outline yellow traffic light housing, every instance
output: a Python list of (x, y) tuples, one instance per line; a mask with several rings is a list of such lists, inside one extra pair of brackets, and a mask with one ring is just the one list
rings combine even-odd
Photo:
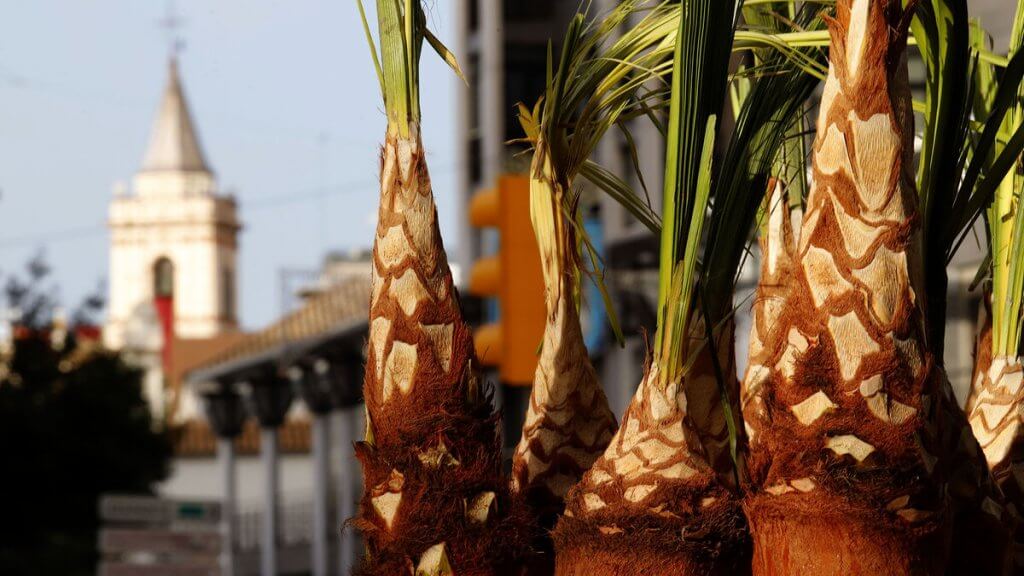
[(502, 381), (506, 384), (528, 386), (532, 384), (537, 362), (537, 350), (543, 335), (545, 314), (544, 285), (538, 249), (530, 216), (529, 179), (524, 176), (506, 175), (499, 178), (497, 188), (477, 193), (470, 202), (469, 217), (471, 225), (479, 227), (497, 227), (500, 239), (499, 254), (478, 260), (469, 272), (468, 292), (476, 296), (498, 298), (501, 310), (500, 320), (476, 329), (474, 336), (474, 347), (482, 365), (497, 367)]

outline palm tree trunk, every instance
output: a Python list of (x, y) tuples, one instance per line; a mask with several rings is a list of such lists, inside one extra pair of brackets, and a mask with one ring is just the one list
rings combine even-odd
[(757, 575), (806, 574), (941, 574), (947, 562), (950, 521), (936, 460), (940, 449), (936, 421), (943, 381), (926, 343), (923, 307), (924, 294), (917, 199), (912, 173), (912, 118), (906, 64), (906, 33), (909, 17), (898, 0), (840, 0), (830, 28), (832, 36), (829, 74), (823, 94), (814, 153), (814, 181), (795, 256), (789, 291), (776, 324), (762, 344), (769, 353), (754, 370), (763, 371), (763, 411), (747, 410), (759, 438), (751, 447), (750, 469), (756, 490), (745, 501), (755, 548), (753, 568)]
[(605, 450), (616, 429), (616, 422), (589, 359), (583, 339), (575, 304), (572, 297), (558, 297), (549, 313), (543, 343), (521, 439), (514, 455), (512, 471), (512, 492), (522, 496), (533, 511), (545, 535), (534, 546), (539, 557), (533, 571), (549, 572), (554, 550), (546, 531), (553, 528), (558, 517), (564, 510), (566, 495)]
[(774, 351), (765, 347), (765, 341), (769, 339), (779, 320), (785, 301), (793, 268), (794, 243), (790, 209), (788, 205), (785, 185), (779, 180), (771, 179), (765, 199), (763, 212), (767, 219), (759, 238), (761, 258), (760, 275), (755, 298), (751, 310), (752, 325), (750, 332), (748, 352), (748, 367), (742, 382), (741, 399), (748, 449), (760, 441), (760, 426), (766, 422), (764, 398), (764, 387), (771, 371), (767, 369)]
[[(555, 530), (556, 572), (559, 576), (708, 575), (749, 573), (749, 542), (738, 500), (722, 483), (709, 463), (698, 431), (693, 427), (688, 405), (697, 404), (720, 408), (716, 400), (695, 398), (697, 393), (719, 397), (710, 347), (703, 348), (684, 378), (688, 380), (664, 381), (655, 363), (649, 364), (639, 388), (606, 452), (568, 495), (565, 514)], [(717, 360), (724, 374), (735, 374), (730, 327), (718, 338)], [(704, 335), (698, 327), (693, 336), (699, 341)]]
[[(989, 474), (986, 479), (999, 487), (993, 491), (1002, 496), (1001, 500), (1013, 504), (1013, 520), (1008, 519), (1009, 512), (991, 502), (981, 508), (991, 516), (1001, 513), (1001, 522), (995, 525), (1002, 531), (989, 528), (987, 541), (991, 541), (993, 535), (1007, 532), (1006, 524), (1017, 523), (1016, 530), (1011, 529), (1014, 536), (1007, 549), (1007, 543), (1000, 540), (1015, 570), (1024, 570), (1024, 527), (1021, 516), (1024, 511), (1024, 390), (1022, 386), (1024, 371), (1018, 357), (993, 356), (990, 294), (985, 293), (979, 311), (979, 326), (973, 378), (966, 405), (967, 420), (980, 447)], [(986, 517), (989, 525), (995, 524)]]
[(369, 343), (364, 393), (367, 409), (367, 438), (356, 451), (363, 466), (365, 488), (357, 526), (363, 531), (368, 553), (361, 573), (392, 576), (422, 569), (431, 574), (492, 574), (514, 564), (515, 558), (526, 546), (520, 522), (524, 513), (512, 503), (501, 469), (501, 451), (490, 396), (477, 371), (470, 329), (464, 322), (438, 229), (436, 211), (417, 125), (406, 139), (390, 131), (382, 152), (379, 220), (374, 242)]
[(546, 323), (542, 346), (521, 438), (514, 455), (512, 467), (512, 492), (523, 497), (534, 513), (543, 532), (534, 545), (535, 554), (530, 573), (550, 573), (553, 568), (553, 547), (548, 533), (564, 509), (566, 495), (605, 450), (616, 429), (617, 424), (590, 360), (583, 338), (577, 306), (579, 263), (574, 225), (567, 221), (565, 191), (571, 188), (566, 184), (558, 184), (548, 157), (546, 143), (542, 139), (536, 143), (531, 180), (531, 215), (538, 243), (545, 282)]
[(1024, 369), (1018, 357), (1002, 356), (993, 356), (991, 342), (992, 323), (987, 313), (979, 335), (973, 381), (966, 407), (969, 422), (980, 444), (995, 480), (1009, 500), (1019, 502), (1024, 493), (1024, 468), (1015, 472), (1014, 468), (1024, 466), (1024, 379)]
[(521, 439), (514, 455), (512, 473), (512, 492), (523, 494), (540, 518), (542, 527), (551, 528), (564, 507), (564, 499), (570, 487), (577, 483), (606, 448), (617, 427), (616, 420), (609, 407), (585, 347), (575, 302), (566, 286), (571, 280), (566, 279), (561, 290), (551, 286), (548, 291), (556, 293), (550, 300), (543, 343)]
[(514, 456), (512, 479), (514, 492), (523, 493), (544, 519), (541, 524), (550, 528), (564, 507), (564, 499), (570, 487), (576, 483), (604, 451), (617, 427), (616, 422), (589, 358), (584, 344), (576, 308), (571, 298), (559, 298), (555, 308), (549, 312), (543, 343), (522, 435)]

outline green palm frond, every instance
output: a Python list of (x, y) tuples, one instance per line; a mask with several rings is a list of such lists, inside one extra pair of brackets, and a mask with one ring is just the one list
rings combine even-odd
[[(1024, 187), (1024, 175), (1021, 170), (1021, 155), (1024, 149), (1024, 51), (1021, 44), (1024, 39), (1024, 0), (1018, 0), (1006, 69), (999, 74), (990, 69), (979, 74), (975, 113), (984, 119), (985, 129), (972, 151), (973, 156), (965, 174), (965, 186), (977, 182), (970, 209), (980, 209), (984, 204), (989, 242), (989, 257), (992, 292), (992, 352), (996, 355), (1018, 355), (1021, 345), (1024, 301), (1024, 220), (1020, 214), (1020, 195)], [(971, 39), (976, 43), (985, 42), (984, 34), (976, 30)]]
[(790, 1), (761, 2), (757, 10), (744, 6), (757, 28), (757, 38), (771, 40), (757, 43), (754, 65), (733, 76), (732, 95), (736, 124), (725, 143), (726, 154), (716, 163), (712, 153), (719, 138), (719, 119), (723, 117), (722, 105), (730, 79), (729, 60), (734, 50), (752, 49), (756, 45), (740, 37), (749, 30), (737, 29), (735, 19), (736, 3), (688, 3), (686, 16), (680, 20), (674, 55), (667, 141), (659, 290), (659, 325), (654, 348), (669, 379), (688, 365), (691, 354), (684, 351), (699, 294), (705, 327), (719, 327), (731, 313), (735, 281), (769, 176), (783, 172), (799, 184), (804, 170), (803, 127), (804, 105), (817, 84), (818, 71), (826, 69), (826, 54), (819, 44), (796, 42), (800, 35), (815, 37), (824, 26), (819, 10), (807, 5), (798, 10)]
[(454, 55), (426, 26), (426, 20), (420, 0), (376, 0), (380, 48), (375, 44), (362, 0), (356, 0), (366, 39), (369, 46), (383, 97), (388, 118), (389, 130), (403, 137), (409, 137), (411, 125), (420, 123), (419, 74), (419, 62), (424, 39), (455, 72), (460, 78), (465, 79)]
[[(792, 32), (817, 35), (822, 31), (823, 22), (806, 4), (802, 10), (791, 0), (775, 0), (758, 2), (746, 2), (742, 10), (747, 30), (755, 30), (777, 35)], [(790, 209), (801, 208), (808, 192), (807, 171), (808, 152), (806, 138), (808, 106), (803, 104), (800, 117), (795, 119), (786, 136), (773, 170), (773, 175), (785, 184)], [(826, 61), (825, 46), (797, 46), (795, 41), (790, 49), (803, 51), (801, 61), (814, 61), (813, 71), (799, 67), (805, 73), (817, 77), (818, 61)], [(754, 50), (755, 66), (746, 73), (762, 74), (789, 72), (784, 65), (781, 70), (769, 70), (767, 66), (778, 65), (778, 61), (773, 61), (771, 52)], [(733, 108), (738, 119), (741, 108), (740, 102), (735, 102)], [(791, 61), (793, 55), (787, 54)]]
[(640, 198), (633, 189), (620, 178), (595, 162), (586, 160), (580, 168), (580, 175), (602, 190), (622, 205), (639, 221), (652, 232), (660, 234), (661, 226), (660, 218), (650, 205)]
[[(634, 118), (647, 115), (661, 105), (657, 90), (646, 88), (650, 82), (658, 82), (670, 69), (671, 39), (681, 7), (667, 2), (651, 7), (639, 0), (626, 0), (598, 20), (588, 22), (586, 14), (579, 14), (569, 23), (557, 65), (549, 50), (546, 92), (532, 108), (519, 104), (519, 119), (534, 154), (531, 171), (531, 213), (539, 246), (544, 257), (546, 278), (549, 284), (571, 272), (574, 276), (587, 272), (602, 294), (612, 328), (619, 342), (623, 341), (609, 293), (604, 281), (603, 265), (576, 212), (579, 196), (572, 191), (576, 176), (584, 177), (616, 199), (650, 229), (659, 230), (660, 222), (649, 202), (645, 202), (621, 179), (589, 159), (600, 139), (612, 128)], [(615, 40), (614, 33), (627, 19), (639, 15), (640, 21)]]
[[(728, 83), (737, 5), (734, 0), (718, 2), (690, 2), (680, 20), (674, 55), (667, 141), (663, 202), (663, 227), (661, 237), (659, 294), (658, 301), (659, 319), (654, 348), (666, 363), (662, 367), (663, 373), (669, 380), (681, 371), (686, 360), (673, 350), (683, 348), (690, 313), (693, 309), (691, 297), (697, 268), (695, 254), (703, 233), (704, 218), (711, 192), (711, 149), (716, 134)], [(671, 310), (668, 305), (670, 294), (678, 293)], [(679, 287), (672, 287), (675, 281), (684, 283)], [(662, 350), (673, 351), (666, 357)]]
[[(579, 172), (604, 134), (623, 119), (647, 114), (651, 106), (658, 106), (665, 90), (643, 90), (648, 83), (662, 79), (670, 72), (672, 43), (680, 10), (680, 5), (666, 2), (647, 8), (641, 0), (626, 0), (597, 21), (587, 23), (585, 14), (577, 15), (570, 23), (562, 47), (562, 54), (557, 67), (551, 73), (536, 123), (540, 126), (539, 136), (548, 143), (556, 171), (573, 179)], [(638, 23), (630, 27), (616, 40), (612, 40), (613, 34), (632, 15), (643, 16)]]
[(723, 163), (730, 170), (722, 169), (716, 190), (703, 259), (706, 272), (702, 276), (702, 292), (706, 307), (713, 315), (712, 319), (717, 322), (732, 313), (734, 288), (749, 242), (747, 234), (757, 220), (763, 197), (771, 176), (781, 178), (792, 187), (788, 190), (796, 196), (790, 200), (790, 206), (801, 205), (800, 190), (803, 175), (804, 157), (790, 159), (793, 154), (803, 154), (802, 134), (799, 127), (804, 118), (804, 104), (818, 82), (813, 76), (769, 77), (760, 82), (753, 92), (762, 104), (745, 107), (737, 133), (731, 141)]
[[(992, 203), (996, 190), (1001, 184), (1021, 152), (1019, 130), (1012, 130), (1011, 112), (1017, 104), (1024, 74), (1024, 52), (1019, 51), (1010, 58), (1005, 69), (999, 74), (989, 66), (978, 66), (974, 77), (974, 115), (979, 126), (965, 148), (963, 161), (965, 165), (952, 215), (950, 229), (955, 236), (948, 258), (951, 259), (961, 242), (969, 235), (974, 223), (982, 211)], [(976, 24), (972, 33), (972, 42), (983, 42), (985, 36)]]
[[(716, 172), (717, 180), (703, 257), (702, 300), (711, 317), (704, 320), (707, 325), (718, 324), (732, 312), (734, 287), (746, 249), (749, 231), (753, 228), (770, 176), (792, 178), (792, 185), (799, 186), (804, 172), (803, 127), (806, 103), (819, 82), (816, 76), (807, 72), (787, 55), (780, 53), (765, 53), (755, 67), (762, 67), (773, 72), (753, 78), (749, 96), (743, 105), (720, 167)], [(795, 22), (804, 28), (813, 29), (824, 26), (818, 12), (805, 7), (796, 15)], [(802, 48), (804, 59), (820, 63), (825, 61), (825, 54), (813, 47)]]
[[(674, 62), (667, 143), (659, 296), (659, 317), (654, 349), (656, 363), (663, 383), (681, 379), (705, 347), (718, 351), (724, 327), (731, 322), (736, 280), (769, 176), (778, 171), (787, 145), (796, 146), (787, 138), (803, 139), (798, 120), (803, 119), (805, 102), (819, 82), (815, 74), (806, 72), (798, 62), (811, 62), (815, 68), (824, 63), (825, 53), (815, 47), (798, 48), (799, 57), (770, 48), (758, 51), (750, 71), (732, 78), (744, 86), (734, 94), (736, 125), (728, 134), (720, 134), (724, 98), (730, 77), (728, 64), (734, 48), (732, 37), (736, 5), (690, 3), (692, 21), (681, 20)], [(710, 356), (721, 409), (728, 430), (734, 474), (738, 474), (739, 415), (734, 413), (735, 374), (728, 373), (714, 352)], [(822, 24), (816, 13), (806, 8), (794, 13), (793, 23), (811, 29)], [(723, 157), (715, 159), (716, 141), (728, 135)]]
[[(815, 76), (822, 80), (826, 78), (828, 71), (827, 61), (823, 61), (818, 55), (829, 47), (830, 39), (827, 30), (810, 30), (789, 32), (756, 30), (748, 28), (736, 31), (734, 50), (738, 52), (750, 51), (763, 54), (766, 50), (782, 54), (805, 73)], [(810, 14), (809, 10), (805, 7), (803, 12)]]
[[(613, 127), (643, 116), (654, 115), (653, 109), (661, 108), (665, 89), (649, 90), (647, 83), (661, 81), (670, 70), (671, 43), (680, 9), (678, 4), (666, 2), (648, 8), (641, 0), (626, 0), (598, 20), (588, 22), (585, 14), (577, 15), (569, 24), (557, 66), (551, 62), (550, 51), (547, 87), (544, 95), (531, 110), (520, 104), (520, 120), (529, 142), (534, 144), (543, 139), (555, 173), (571, 182), (578, 176), (582, 176), (618, 201), (650, 230), (657, 232), (660, 228), (660, 219), (648, 203), (620, 178), (589, 159), (601, 138)], [(613, 33), (633, 14), (643, 17), (614, 41)]]
[(911, 30), (926, 69), (925, 98), (922, 115), (924, 121), (917, 178), (917, 185), (922, 223), (926, 280), (929, 292), (927, 303), (929, 337), (933, 350), (941, 361), (945, 330), (947, 279), (945, 266), (956, 232), (949, 227), (955, 225), (952, 216), (960, 200), (959, 176), (963, 170), (964, 149), (969, 137), (972, 94), (971, 78), (976, 59), (972, 59), (969, 43), (969, 25), (966, 0), (924, 0), (918, 3)]

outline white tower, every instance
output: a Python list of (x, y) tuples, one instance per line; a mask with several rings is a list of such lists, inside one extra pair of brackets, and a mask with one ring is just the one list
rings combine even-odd
[(216, 179), (204, 157), (180, 81), (176, 58), (169, 61), (169, 78), (153, 128), (142, 168), (134, 177), (132, 194), (120, 194), (112, 201), (109, 212), (111, 234), (108, 317), (103, 339), (110, 348), (133, 348), (133, 333), (137, 339), (139, 323), (158, 319), (165, 356), (173, 338), (206, 338), (237, 329), (236, 306), (236, 278), (237, 236), (240, 229), (234, 197), (218, 194)]

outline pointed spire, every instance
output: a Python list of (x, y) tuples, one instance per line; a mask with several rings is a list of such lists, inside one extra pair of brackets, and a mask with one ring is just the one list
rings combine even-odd
[(142, 168), (142, 172), (169, 171), (210, 172), (202, 151), (179, 77), (177, 59), (172, 56), (169, 62), (169, 76), (160, 107), (152, 129), (148, 148)]

